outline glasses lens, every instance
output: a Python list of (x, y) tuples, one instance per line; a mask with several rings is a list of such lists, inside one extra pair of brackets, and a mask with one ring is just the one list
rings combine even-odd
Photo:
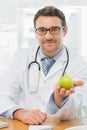
[(61, 27), (53, 27), (50, 29), (50, 33), (53, 34), (59, 34), (60, 32)]
[(36, 29), (36, 32), (41, 35), (47, 34), (46, 33), (46, 29), (44, 28), (40, 28)]

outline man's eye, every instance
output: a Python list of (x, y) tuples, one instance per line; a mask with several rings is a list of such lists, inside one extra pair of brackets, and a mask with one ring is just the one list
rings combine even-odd
[(51, 31), (58, 31), (60, 29), (58, 28), (52, 28)]
[(39, 29), (40, 32), (44, 32), (46, 30), (44, 29)]

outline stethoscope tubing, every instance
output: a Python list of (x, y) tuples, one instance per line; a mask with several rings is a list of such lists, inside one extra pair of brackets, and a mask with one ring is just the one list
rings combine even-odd
[[(37, 49), (35, 56), (35, 60), (30, 63), (29, 63), (28, 67), (28, 71), (32, 65), (33, 64), (37, 64), (38, 65), (38, 69), (40, 72), (41, 68), (39, 62), (37, 62), (37, 58), (38, 52), (40, 48), (40, 45)], [(67, 61), (62, 74), (61, 76), (64, 76), (69, 63), (69, 55), (67, 47), (64, 45), (65, 51), (66, 49)]]
[(31, 65), (35, 63), (38, 65), (38, 69), (40, 72), (41, 68), (40, 65), (37, 61), (37, 58), (38, 52), (40, 48), (40, 45), (37, 49), (35, 56), (35, 60), (30, 63), (29, 62), (28, 69), (30, 69)]
[[(40, 70), (41, 70), (41, 67), (38, 61), (37, 61), (37, 56), (40, 48), (40, 46), (38, 48), (37, 47), (36, 54), (35, 54), (35, 60), (31, 62), (29, 64), (27, 64), (27, 66), (28, 68), (27, 68), (27, 75), (26, 75), (27, 77), (26, 77), (27, 88), (28, 88), (28, 91), (29, 93), (36, 93), (38, 91), (39, 79), (40, 79)], [(30, 80), (32, 78), (31, 75), (32, 73), (30, 74), (31, 65), (33, 67), (33, 65), (35, 65), (36, 64), (39, 67), (37, 68), (38, 73), (36, 77), (39, 78), (36, 80), (37, 83), (35, 83), (35, 81), (34, 81), (33, 86), (31, 85), (32, 83), (29, 82), (33, 82), (33, 81)], [(69, 53), (68, 53), (68, 50), (67, 47), (64, 45), (64, 47), (66, 51), (67, 61), (63, 71), (61, 75), (62, 76), (65, 75), (67, 67), (69, 63)], [(34, 74), (35, 75), (35, 74)], [(35, 79), (34, 80), (35, 80)]]
[(65, 67), (61, 76), (64, 76), (69, 63), (69, 55), (67, 47), (64, 45), (66, 51), (67, 57), (67, 61)]

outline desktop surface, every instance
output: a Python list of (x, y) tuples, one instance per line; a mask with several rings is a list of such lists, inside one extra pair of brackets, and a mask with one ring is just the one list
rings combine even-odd
[[(66, 128), (70, 128), (68, 127), (83, 125), (87, 125), (87, 118), (82, 118), (84, 119), (76, 119), (64, 121), (59, 121), (56, 123), (52, 123), (52, 120), (45, 124), (48, 125), (46, 124), (51, 125), (53, 126), (53, 130), (64, 130)], [(8, 119), (7, 118), (3, 118), (3, 120), (1, 117), (0, 121), (4, 121), (8, 123), (8, 126), (4, 128), (0, 128), (0, 130), (29, 130), (29, 125), (22, 123), (21, 121)]]

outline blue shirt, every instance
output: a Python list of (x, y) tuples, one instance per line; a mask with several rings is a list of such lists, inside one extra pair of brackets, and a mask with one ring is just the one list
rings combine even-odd
[[(57, 60), (61, 55), (63, 51), (64, 47), (61, 47), (63, 48), (59, 51), (61, 52), (57, 52), (59, 53), (53, 57), (51, 57), (55, 60), (53, 61), (57, 61)], [(47, 57), (41, 50), (41, 48), (39, 51), (39, 55), (41, 60), (45, 58), (46, 57)]]

